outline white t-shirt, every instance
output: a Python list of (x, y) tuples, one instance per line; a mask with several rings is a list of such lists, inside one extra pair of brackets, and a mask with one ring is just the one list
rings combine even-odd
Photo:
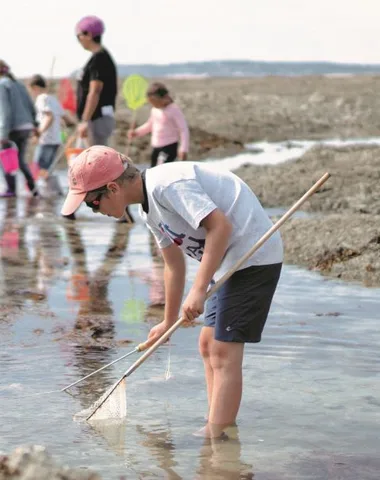
[(43, 145), (54, 145), (61, 144), (61, 117), (65, 114), (60, 104), (55, 96), (50, 95), (46, 93), (41, 93), (36, 99), (35, 105), (37, 114), (37, 121), (41, 124), (44, 118), (46, 113), (50, 112), (53, 116), (53, 121), (50, 127), (41, 135), (39, 139), (39, 143)]
[[(145, 179), (149, 208), (148, 215), (140, 207), (140, 214), (154, 235), (161, 250), (174, 242), (188, 255), (200, 261), (204, 250), (206, 231), (200, 224), (204, 218), (217, 208), (223, 212), (232, 224), (233, 229), (225, 256), (214, 277), (216, 281), (241, 259), (273, 224), (253, 192), (241, 179), (231, 172), (217, 173), (201, 163), (193, 162), (175, 162), (162, 165), (146, 170)], [(252, 265), (267, 265), (283, 262), (283, 249), (281, 235), (277, 232), (239, 268), (242, 269)]]

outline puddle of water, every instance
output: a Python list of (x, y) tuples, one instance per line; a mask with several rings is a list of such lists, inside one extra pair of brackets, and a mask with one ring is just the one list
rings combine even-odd
[(309, 150), (315, 146), (324, 146), (333, 148), (355, 146), (355, 145), (366, 146), (380, 146), (380, 138), (375, 137), (373, 138), (339, 139), (331, 139), (318, 141), (302, 140), (278, 142), (260, 142), (250, 143), (245, 146), (248, 151), (231, 157), (209, 161), (209, 166), (218, 170), (223, 169), (232, 170), (236, 170), (244, 165), (274, 165), (288, 161), (295, 160), (303, 156)]
[[(62, 393), (32, 397), (40, 391), (59, 389), (126, 353), (146, 337), (151, 325), (160, 320), (161, 307), (149, 307), (150, 302), (159, 303), (162, 296), (162, 272), (145, 226), (139, 222), (131, 228), (94, 215), (82, 207), (74, 224), (56, 221), (59, 204), (34, 206), (24, 199), (0, 202), (1, 234), (12, 231), (1, 251), (0, 390), (0, 451), (8, 452), (19, 444), (46, 444), (59, 461), (74, 466), (91, 467), (107, 479), (128, 478), (227, 478), (290, 479), (377, 479), (379, 468), (380, 378), (378, 358), (380, 338), (379, 327), (379, 289), (369, 289), (330, 280), (294, 267), (285, 266), (261, 344), (247, 346), (244, 364), (244, 394), (237, 429), (230, 431), (230, 441), (209, 444), (190, 434), (202, 425), (207, 406), (202, 364), (197, 351), (197, 338), (201, 327), (181, 329), (173, 336), (171, 350), (172, 379), (164, 380), (169, 347), (163, 347), (129, 378), (127, 383), (128, 417), (124, 425), (98, 429), (72, 421), (73, 415), (92, 404), (132, 363), (131, 357), (87, 380), (73, 390), (75, 397)], [(188, 260), (187, 289), (191, 284), (198, 264)], [(43, 218), (34, 216), (43, 210)]]

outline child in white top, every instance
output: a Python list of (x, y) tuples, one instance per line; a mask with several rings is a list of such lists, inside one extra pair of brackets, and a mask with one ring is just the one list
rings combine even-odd
[[(38, 125), (36, 132), (38, 144), (35, 152), (35, 156), (34, 160), (37, 165), (42, 177), (46, 174), (56, 157), (59, 148), (62, 142), (61, 137), (61, 128), (62, 120), (68, 124), (72, 124), (72, 120), (63, 109), (55, 96), (48, 93), (46, 80), (40, 75), (34, 75), (28, 84), (32, 94), (35, 98), (36, 118)], [(53, 175), (48, 175), (46, 179), (51, 190), (59, 194), (61, 193), (57, 178)]]
[[(185, 285), (185, 268), (184, 253), (199, 261), (200, 265), (193, 284), (182, 306), (182, 314), (185, 320), (192, 321), (203, 313), (208, 288), (213, 279), (217, 280), (241, 259), (273, 224), (253, 192), (240, 178), (229, 172), (216, 172), (200, 162), (177, 162), (158, 166), (140, 173), (128, 158), (108, 147), (94, 146), (81, 153), (70, 168), (69, 177), (70, 189), (61, 213), (67, 216), (77, 209), (83, 200), (94, 212), (121, 218), (127, 205), (139, 203), (141, 214), (157, 241), (164, 260), (165, 305), (164, 320), (151, 329), (147, 343), (151, 346), (177, 321)], [(260, 341), (282, 266), (283, 250), (280, 234), (277, 232), (233, 274), (207, 302), (199, 345), (205, 368), (209, 408), (208, 424), (199, 433), (208, 437), (219, 437), (226, 426), (234, 423), (239, 409), (242, 392), (242, 363), (245, 343), (256, 343)]]

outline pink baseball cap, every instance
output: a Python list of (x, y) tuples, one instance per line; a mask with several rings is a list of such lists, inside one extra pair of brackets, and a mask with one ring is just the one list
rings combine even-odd
[(127, 158), (112, 148), (103, 146), (92, 146), (79, 154), (72, 163), (69, 169), (69, 192), (63, 205), (61, 212), (64, 215), (70, 215), (76, 211), (84, 200), (88, 192), (98, 189), (117, 179), (125, 171)]
[(85, 16), (76, 24), (75, 31), (77, 35), (84, 32), (89, 33), (94, 37), (103, 35), (105, 29), (104, 24), (102, 20), (96, 16)]

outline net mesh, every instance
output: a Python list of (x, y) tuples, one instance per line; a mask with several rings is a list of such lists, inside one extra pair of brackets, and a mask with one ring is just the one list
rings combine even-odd
[(169, 348), (168, 353), (167, 366), (165, 374), (165, 380), (169, 380), (172, 376), (171, 369), (171, 344), (169, 340)]
[(125, 418), (127, 413), (126, 381), (124, 377), (123, 380), (116, 385), (118, 386), (113, 385), (91, 406), (87, 409), (82, 411), (75, 415), (76, 420), (98, 421), (101, 420), (120, 420)]

